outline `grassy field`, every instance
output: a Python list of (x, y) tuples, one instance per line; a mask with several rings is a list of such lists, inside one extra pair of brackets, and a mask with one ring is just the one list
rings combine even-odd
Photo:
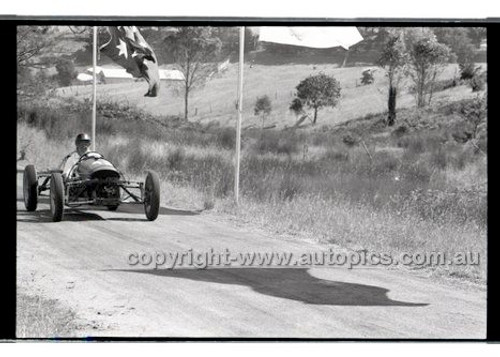
[[(199, 120), (185, 122), (174, 115), (181, 100), (168, 102), (168, 93), (156, 99), (142, 99), (143, 85), (107, 85), (98, 89), (113, 93), (98, 102), (98, 134), (97, 148), (131, 178), (142, 178), (146, 169), (155, 169), (162, 178), (162, 204), (182, 208), (211, 209), (214, 214), (232, 217), (275, 233), (333, 243), (346, 248), (389, 252), (467, 251), (478, 252), (483, 258), (480, 266), (437, 268), (431, 274), (457, 277), (482, 282), (486, 279), (487, 176), (486, 127), (479, 132), (475, 140), (461, 140), (471, 130), (464, 114), (474, 106), (476, 94), (465, 84), (436, 92), (433, 106), (416, 110), (411, 93), (400, 96), (397, 124), (392, 129), (383, 126), (385, 98), (383, 74), (377, 72), (376, 85), (356, 87), (356, 79), (360, 74), (361, 68), (331, 69), (344, 86), (340, 108), (320, 113), (319, 126), (298, 130), (244, 130), (242, 138), (241, 188), (242, 204), (236, 208), (232, 202), (234, 175), (233, 166), (234, 130), (223, 125), (231, 122), (233, 115), (225, 103), (235, 94), (235, 68), (230, 68), (228, 72), (208, 84), (202, 92), (194, 93), (192, 104), (203, 103), (204, 110), (211, 105), (213, 113), (198, 111)], [(72, 149), (75, 132), (89, 131), (90, 105), (79, 100), (54, 98), (47, 102), (25, 104), (18, 110), (18, 150), (24, 150), (27, 159), (41, 168), (56, 166), (64, 155)], [(258, 121), (250, 111), (252, 95), (271, 94), (279, 88), (276, 110), (269, 122), (280, 121), (281, 126), (294, 124), (286, 108), (295, 84), (312, 70), (312, 66), (294, 65), (272, 68), (255, 66), (247, 71), (247, 118)], [(83, 88), (71, 88), (64, 94), (84, 98)], [(442, 81), (449, 80), (456, 74), (451, 64), (443, 74)], [(329, 69), (316, 65), (316, 71)], [(265, 88), (268, 93), (260, 93), (258, 88)], [(128, 94), (137, 100), (125, 100)], [(168, 115), (154, 115), (165, 110)]]
[[(360, 86), (361, 73), (365, 67), (339, 68), (335, 65), (288, 65), (284, 66), (244, 65), (244, 78), (243, 127), (252, 125), (261, 126), (261, 119), (253, 114), (253, 109), (258, 96), (268, 95), (272, 102), (273, 109), (266, 121), (266, 125), (276, 124), (278, 128), (293, 125), (298, 118), (288, 109), (293, 98), (295, 88), (301, 80), (312, 74), (322, 72), (335, 77), (342, 86), (342, 99), (337, 107), (325, 109), (320, 112), (318, 121), (319, 125), (333, 125), (371, 114), (385, 112), (387, 104), (387, 79), (382, 70), (376, 71), (374, 85)], [(205, 86), (191, 92), (189, 104), (190, 120), (206, 124), (213, 123), (224, 126), (234, 126), (237, 114), (235, 106), (237, 102), (237, 64), (231, 64), (226, 72), (215, 75)], [(102, 85), (98, 85), (98, 97), (105, 100), (138, 107), (148, 113), (164, 116), (183, 116), (184, 105), (182, 88), (178, 84), (162, 82), (162, 90), (157, 98), (143, 98), (147, 86), (145, 82), (132, 82)], [(472, 97), (468, 87), (457, 87), (452, 90), (436, 93), (435, 101), (458, 100)], [(92, 86), (74, 86), (58, 89), (58, 95), (80, 99), (91, 98)], [(414, 105), (414, 97), (411, 93), (403, 92), (398, 99), (398, 108), (407, 108)], [(442, 72), (439, 79), (447, 79), (458, 75), (458, 65), (450, 64)], [(481, 64), (485, 70), (487, 64)]]

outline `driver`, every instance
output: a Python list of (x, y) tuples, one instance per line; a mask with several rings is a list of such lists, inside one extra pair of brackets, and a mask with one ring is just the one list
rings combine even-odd
[(60, 169), (64, 172), (62, 174), (65, 179), (73, 166), (73, 165), (77, 163), (81, 156), (82, 156), (90, 151), (91, 139), (89, 135), (85, 133), (81, 133), (76, 136), (75, 141), (76, 150), (67, 155), (62, 161), (60, 165)]

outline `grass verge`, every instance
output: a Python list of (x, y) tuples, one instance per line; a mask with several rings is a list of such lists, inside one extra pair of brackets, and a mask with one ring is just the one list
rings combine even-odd
[(29, 295), (23, 292), (18, 292), (17, 296), (16, 333), (16, 338), (52, 338), (72, 336), (78, 327), (76, 323), (76, 315), (72, 310), (62, 307), (57, 300), (47, 299), (40, 296)]

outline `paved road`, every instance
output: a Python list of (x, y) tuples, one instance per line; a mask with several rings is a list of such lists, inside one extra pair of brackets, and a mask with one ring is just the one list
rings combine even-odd
[(316, 243), (273, 237), (225, 222), (212, 215), (166, 208), (162, 207), (159, 218), (154, 222), (146, 221), (141, 207), (121, 207), (115, 212), (100, 210), (68, 210), (63, 222), (53, 223), (50, 219), (47, 199), (42, 199), (36, 212), (26, 212), (22, 200), (22, 179), (18, 174), (17, 250), (18, 286), (34, 294), (57, 300), (77, 313), (82, 328), (75, 332), (75, 336), (251, 337), (370, 338), (486, 338), (486, 290), (479, 287), (437, 282), (399, 269), (373, 268), (256, 268), (226, 267), (201, 270), (188, 268), (166, 269), (128, 265), (127, 256), (134, 252), (180, 252), (192, 249), (196, 251), (222, 251), (226, 248), (233, 252), (270, 251), (308, 252), (326, 249)]

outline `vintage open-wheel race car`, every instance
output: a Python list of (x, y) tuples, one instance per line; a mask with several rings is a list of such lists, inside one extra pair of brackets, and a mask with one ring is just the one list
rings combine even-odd
[(148, 171), (144, 182), (126, 180), (122, 173), (99, 153), (91, 151), (81, 156), (79, 160), (73, 165), (67, 175), (63, 176), (63, 170), (49, 170), (37, 173), (35, 165), (27, 165), (24, 170), (23, 185), (24, 201), (27, 211), (36, 211), (39, 196), (43, 192), (49, 190), (50, 202), (50, 209), (53, 221), (57, 222), (62, 220), (65, 207), (76, 207), (84, 205), (105, 206), (111, 211), (116, 210), (120, 204), (143, 204), (147, 219), (153, 221), (158, 217), (160, 206), (160, 184), (158, 174), (153, 171)]

